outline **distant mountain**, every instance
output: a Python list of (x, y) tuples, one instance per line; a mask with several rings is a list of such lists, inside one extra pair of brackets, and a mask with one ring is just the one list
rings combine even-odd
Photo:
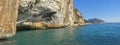
[(101, 24), (106, 22), (102, 20), (97, 18), (91, 18), (86, 21), (93, 23), (91, 24)]

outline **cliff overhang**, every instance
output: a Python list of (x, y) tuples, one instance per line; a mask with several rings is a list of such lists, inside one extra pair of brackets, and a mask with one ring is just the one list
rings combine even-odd
[[(17, 27), (19, 28), (17, 29), (21, 29), (21, 27), (27, 27), (24, 29), (28, 29), (31, 28), (29, 29), (33, 28), (32, 29), (47, 28), (55, 28), (64, 27), (76, 25), (82, 25), (86, 24), (84, 22), (84, 20), (81, 14), (78, 10), (74, 8), (73, 1), (74, 0), (21, 0), (20, 4), (19, 8), (20, 7), (19, 9), (18, 22), (20, 22)], [(23, 21), (24, 20), (26, 21)]]

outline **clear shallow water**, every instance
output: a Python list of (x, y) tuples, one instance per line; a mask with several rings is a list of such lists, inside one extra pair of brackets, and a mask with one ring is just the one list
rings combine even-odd
[(38, 30), (26, 31), (21, 31), (17, 32), (15, 36), (12, 38), (8, 40), (2, 40), (0, 41), (0, 45), (120, 45), (120, 23), (113, 23), (109, 24), (93, 24), (89, 25), (81, 26), (75, 28), (73, 27), (69, 28), (71, 27), (68, 28), (54, 29)]

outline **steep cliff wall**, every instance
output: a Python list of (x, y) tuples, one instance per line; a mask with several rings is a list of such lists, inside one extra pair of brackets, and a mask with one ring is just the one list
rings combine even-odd
[(17, 0), (0, 0), (0, 39), (11, 37), (16, 33), (16, 21), (18, 13), (18, 11), (19, 1)]
[(73, 0), (21, 0), (19, 10), (18, 22), (17, 23), (19, 28), (18, 29), (23, 27), (26, 28), (24, 27), (28, 28), (32, 29), (30, 28), (34, 29), (32, 28), (38, 28), (36, 29), (41, 28), (51, 28), (62, 27), (71, 26), (75, 24), (83, 25), (84, 23), (83, 19), (80, 13), (74, 9), (73, 2)]
[(74, 19), (73, 17), (74, 21), (74, 24), (83, 25), (85, 25), (85, 22), (83, 17), (81, 13), (82, 12), (79, 12), (75, 7), (74, 10), (74, 17), (73, 15)]

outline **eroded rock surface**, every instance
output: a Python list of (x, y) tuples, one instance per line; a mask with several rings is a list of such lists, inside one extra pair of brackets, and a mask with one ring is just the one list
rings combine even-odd
[(0, 39), (4, 39), (10, 37), (12, 37), (16, 32), (16, 23), (18, 11), (19, 1), (17, 0), (0, 0)]
[(25, 27), (23, 28), (27, 27), (25, 28), (31, 28), (29, 29), (34, 28), (51, 28), (62, 27), (71, 26), (75, 24), (84, 25), (83, 17), (81, 15), (78, 11), (76, 11), (73, 5), (73, 0), (21, 0), (20, 3), (19, 13), (18, 20), (18, 27), (20, 28)]

